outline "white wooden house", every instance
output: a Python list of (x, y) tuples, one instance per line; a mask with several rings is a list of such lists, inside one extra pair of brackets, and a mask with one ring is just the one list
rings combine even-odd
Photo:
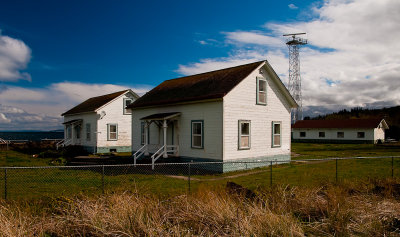
[(379, 141), (383, 142), (385, 139), (385, 130), (389, 128), (385, 120), (378, 118), (372, 119), (358, 119), (336, 120), (307, 120), (297, 121), (293, 126), (293, 140), (299, 142), (309, 142), (332, 143), (376, 143)]
[[(290, 113), (291, 109), (298, 106), (270, 65), (267, 61), (253, 63), (165, 81), (128, 106), (132, 109), (132, 149), (135, 160), (143, 155), (151, 155), (153, 165), (159, 157), (177, 156), (183, 161), (254, 161), (289, 160), (291, 146), (290, 131), (291, 127)], [(227, 171), (227, 167), (221, 167), (222, 171)], [(241, 165), (238, 169), (245, 167)]]
[(62, 145), (82, 145), (87, 151), (95, 153), (122, 152), (131, 152), (131, 110), (125, 108), (140, 97), (130, 89), (109, 94), (90, 98), (62, 114), (64, 117), (64, 139)]

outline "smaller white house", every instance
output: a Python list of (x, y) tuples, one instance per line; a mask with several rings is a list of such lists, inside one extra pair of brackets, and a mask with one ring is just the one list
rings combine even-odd
[(385, 130), (389, 128), (385, 120), (383, 119), (375, 119), (358, 119), (336, 120), (305, 120), (297, 121), (292, 127), (292, 137), (294, 142), (308, 142), (331, 143), (371, 143), (375, 144), (379, 141), (385, 141)]
[(62, 145), (79, 145), (84, 147), (87, 151), (95, 153), (122, 152), (131, 152), (131, 110), (125, 108), (140, 97), (131, 90), (127, 89), (122, 91), (100, 96), (90, 98), (62, 114), (64, 117), (64, 140)]

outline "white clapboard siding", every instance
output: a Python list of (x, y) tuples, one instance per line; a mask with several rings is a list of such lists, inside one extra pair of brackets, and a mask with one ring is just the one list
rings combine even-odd
[[(81, 138), (76, 140), (75, 131), (72, 132), (72, 145), (93, 146), (97, 145), (96, 144), (96, 136), (95, 132), (97, 124), (97, 117), (95, 112), (90, 112), (92, 113), (85, 113), (74, 115), (68, 115), (64, 116), (64, 122), (68, 122), (69, 121), (78, 119), (82, 119)], [(87, 122), (91, 124), (91, 136), (90, 140), (86, 140), (86, 126)], [(64, 138), (66, 138), (67, 134), (65, 126), (64, 129)]]
[[(97, 113), (99, 117), (103, 110), (106, 114), (103, 118), (98, 120), (98, 142), (97, 146), (101, 147), (124, 146), (131, 146), (131, 135), (132, 131), (131, 126), (131, 114), (124, 114), (123, 100), (128, 97), (125, 95), (119, 97), (110, 103), (99, 109), (98, 109)], [(118, 124), (118, 139), (115, 141), (107, 141), (107, 124)]]
[[(363, 140), (367, 140), (371, 141), (374, 140), (374, 129), (294, 129), (293, 132), (293, 139), (297, 139), (328, 140), (358, 140), (362, 141)], [(364, 132), (366, 137), (362, 138), (358, 138), (357, 135), (358, 132)], [(338, 132), (342, 132), (344, 133), (344, 137), (342, 138), (338, 138), (337, 135)], [(325, 132), (325, 137), (319, 137), (319, 132)], [(300, 132), (305, 132), (306, 137), (300, 137)]]
[[(224, 133), (223, 150), (224, 148), (224, 160), (230, 160), (270, 156), (284, 154), (290, 154), (290, 145), (291, 147), (290, 132), (291, 127), (290, 120), (290, 106), (280, 90), (271, 78), (271, 73), (263, 69), (261, 75), (258, 69), (252, 73), (225, 96), (223, 101)], [(238, 120), (251, 120), (251, 148), (247, 150), (238, 150)], [(256, 105), (257, 77), (263, 77), (267, 79), (267, 105)], [(277, 121), (281, 122), (282, 129), (281, 133), (281, 147), (272, 147), (272, 121)]]

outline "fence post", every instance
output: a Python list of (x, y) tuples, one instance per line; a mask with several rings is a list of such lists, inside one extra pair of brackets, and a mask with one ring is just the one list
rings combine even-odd
[(7, 200), (7, 168), (5, 168), (4, 171), (4, 199)]
[(190, 195), (191, 189), (190, 185), (191, 181), (190, 178), (191, 180), (191, 165), (192, 164), (188, 163), (188, 192)]
[(102, 166), (102, 194), (106, 193), (105, 192), (104, 187), (104, 178), (105, 168), (103, 164)]
[(273, 162), (271, 159), (270, 164), (270, 185), (272, 188), (272, 168)]
[(338, 160), (336, 157), (335, 161), (336, 165), (334, 166), (336, 166), (335, 171), (335, 179), (337, 183), (338, 181)]
[(392, 155), (391, 160), (391, 177), (394, 178), (394, 158)]

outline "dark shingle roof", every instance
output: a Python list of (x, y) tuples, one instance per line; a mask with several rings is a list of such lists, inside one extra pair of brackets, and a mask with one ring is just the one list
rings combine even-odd
[(292, 127), (295, 128), (299, 129), (306, 128), (340, 128), (344, 129), (345, 128), (375, 128), (379, 125), (382, 120), (383, 119), (378, 118), (374, 118), (372, 119), (358, 119), (336, 120), (301, 120), (296, 122)]
[(93, 112), (97, 109), (116, 98), (121, 95), (127, 92), (129, 90), (125, 90), (121, 91), (105, 95), (90, 98), (62, 114), (61, 116), (76, 114), (89, 112)]
[(216, 99), (224, 97), (229, 92), (238, 84), (265, 61), (262, 61), (253, 63), (199, 74), (165, 81), (144, 95), (127, 107), (134, 108), (150, 106), (170, 104), (184, 102), (205, 100), (208, 99)]

